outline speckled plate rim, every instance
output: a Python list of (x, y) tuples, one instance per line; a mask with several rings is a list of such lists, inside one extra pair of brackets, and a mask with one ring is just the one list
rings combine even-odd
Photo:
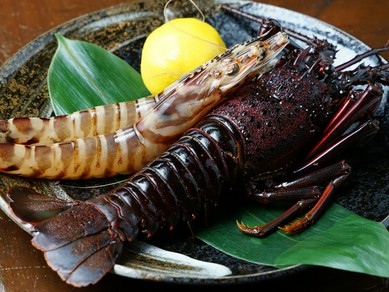
[[(287, 9), (271, 5), (248, 1), (231, 1), (215, 0), (214, 4), (227, 3), (232, 4), (245, 10), (245, 7), (250, 7), (249, 12), (254, 13), (261, 10), (260, 16), (273, 18), (279, 21), (283, 26), (287, 27), (291, 26), (307, 35), (315, 35), (327, 38), (336, 43), (341, 49), (341, 55), (338, 56), (338, 60), (349, 59), (356, 54), (369, 49), (369, 47), (365, 44), (351, 35), (331, 25), (312, 17)], [(63, 33), (77, 29), (90, 22), (90, 19), (103, 14), (108, 16), (117, 13), (123, 7), (134, 4), (130, 3), (111, 7), (97, 11), (75, 18), (60, 25), (48, 31), (26, 45), (4, 63), (0, 68), (0, 79), (4, 79), (15, 71), (15, 67), (25, 63), (40, 51), (45, 49), (48, 43), (52, 42), (54, 34), (59, 31)], [(310, 267), (302, 264), (283, 268), (270, 271), (242, 275), (233, 275), (216, 278), (193, 278), (185, 276), (181, 277), (158, 276), (154, 277), (147, 277), (147, 280), (180, 283), (205, 284), (225, 284), (255, 282), (282, 277), (288, 275), (294, 274)], [(116, 264), (113, 273), (127, 277), (126, 266)], [(6, 204), (2, 199), (0, 202), (0, 208), (8, 215)], [(29, 228), (25, 226), (21, 226), (25, 231), (30, 232)], [(373, 65), (376, 62), (372, 60)]]

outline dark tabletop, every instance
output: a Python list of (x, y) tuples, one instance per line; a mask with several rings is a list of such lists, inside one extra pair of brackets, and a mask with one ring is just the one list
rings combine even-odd
[[(79, 289), (74, 288), (66, 284), (46, 265), (42, 253), (31, 247), (30, 236), (10, 220), (5, 214), (0, 211), (0, 291), (103, 291), (120, 287), (124, 289), (165, 288), (201, 289), (206, 287), (186, 286), (176, 284), (151, 282), (142, 280), (134, 280), (110, 274), (95, 286)], [(87, 13), (130, 1), (108, 0), (90, 1), (68, 0), (57, 1), (49, 0), (0, 0), (0, 65), (25, 45), (46, 31), (64, 22)], [(389, 40), (389, 0), (368, 1), (364, 0), (317, 0), (313, 1), (293, 0), (268, 0), (261, 2), (291, 9), (317, 18), (335, 26), (356, 37), (371, 47), (381, 47)], [(281, 279), (243, 285), (235, 288), (246, 288), (261, 291), (271, 290), (308, 291), (389, 291), (389, 279), (331, 269), (315, 267), (307, 269)], [(381, 55), (389, 59), (388, 52)], [(214, 287), (213, 288), (229, 288), (224, 286)]]

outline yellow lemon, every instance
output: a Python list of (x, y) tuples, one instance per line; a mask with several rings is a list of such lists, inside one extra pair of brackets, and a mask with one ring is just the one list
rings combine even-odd
[(154, 95), (160, 93), (169, 85), (192, 70), (226, 50), (226, 46), (218, 32), (210, 24), (195, 18), (176, 18), (162, 25), (156, 29), (147, 37), (142, 51), (141, 64), (141, 75), (146, 87)]

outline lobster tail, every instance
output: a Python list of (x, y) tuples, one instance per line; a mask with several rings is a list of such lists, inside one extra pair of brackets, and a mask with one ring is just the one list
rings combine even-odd
[(10, 207), (18, 219), (23, 223), (30, 223), (34, 228), (33, 245), (44, 253), (49, 266), (59, 274), (62, 279), (73, 286), (80, 287), (96, 283), (107, 273), (112, 270), (116, 260), (121, 255), (124, 240), (130, 242), (139, 237), (150, 237), (162, 228), (173, 228), (181, 221), (192, 221), (210, 206), (216, 205), (222, 192), (232, 186), (237, 174), (240, 163), (242, 142), (234, 124), (228, 119), (215, 115), (210, 115), (199, 123), (197, 127), (189, 130), (160, 157), (152, 162), (141, 171), (133, 175), (124, 183), (106, 194), (83, 201), (66, 201), (41, 195), (22, 187), (13, 188), (8, 193)]
[(67, 201), (48, 196), (44, 196), (35, 192), (29, 188), (23, 187), (13, 187), (7, 194), (11, 210), (15, 215), (17, 219), (23, 223), (27, 222), (35, 226), (37, 222), (40, 222), (48, 218), (52, 217), (73, 206), (78, 204), (78, 201)]
[(54, 233), (50, 233), (49, 236), (44, 235), (44, 229), (33, 239), (33, 245), (44, 252), (46, 261), (50, 267), (58, 273), (61, 279), (72, 285), (79, 287), (97, 283), (104, 275), (111, 271), (117, 259), (122, 252), (123, 246), (123, 242), (115, 231), (106, 229), (96, 234), (76, 239), (65, 245), (52, 249), (45, 249), (44, 239), (51, 241)]
[(51, 268), (56, 271), (64, 281), (75, 286), (80, 287), (96, 283), (106, 274), (111, 271), (118, 257), (122, 251), (124, 238), (122, 232), (114, 226), (115, 219), (109, 204), (103, 205), (98, 198), (82, 204), (78, 201), (65, 201), (35, 193), (29, 189), (21, 187), (15, 187), (8, 192), (8, 196), (11, 201), (10, 206), (15, 215), (24, 223), (31, 223), (34, 227), (34, 235), (32, 242), (36, 248), (44, 252), (46, 261)]

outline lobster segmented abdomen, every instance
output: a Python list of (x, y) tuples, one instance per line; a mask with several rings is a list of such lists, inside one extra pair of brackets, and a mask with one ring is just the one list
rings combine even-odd
[[(223, 191), (232, 186), (239, 172), (242, 144), (240, 137), (236, 132), (236, 126), (226, 118), (209, 115), (194, 128), (189, 130), (161, 156), (135, 175), (131, 176), (126, 182), (105, 195), (72, 204), (60, 204), (57, 199), (53, 199), (53, 208), (60, 210), (58, 215), (47, 219), (41, 217), (43, 222), (33, 222), (36, 233), (33, 239), (34, 246), (43, 251), (49, 265), (67, 282), (75, 286), (84, 286), (95, 283), (111, 270), (121, 252), (124, 240), (131, 241), (140, 237), (149, 237), (162, 228), (172, 228), (181, 221), (192, 221), (206, 210), (208, 206), (216, 205)], [(10, 190), (11, 207), (19, 219), (25, 222), (39, 216), (32, 216), (31, 213), (47, 208), (51, 204), (45, 199), (40, 206), (39, 195), (30, 190), (18, 187)], [(70, 208), (62, 212), (65, 207)]]
[[(106, 195), (109, 201), (114, 199), (122, 202), (116, 204), (124, 220), (138, 213), (138, 229), (149, 236), (153, 234), (161, 227), (168, 227), (173, 228), (180, 220), (191, 221), (201, 213), (207, 206), (217, 204), (219, 197), (226, 188), (231, 186), (237, 175), (239, 166), (241, 143), (234, 132), (235, 126), (229, 121), (220, 117), (209, 116), (195, 127), (189, 130), (162, 155), (151, 163), (141, 171), (134, 175), (124, 184), (114, 189), (111, 193)], [(127, 236), (130, 240), (134, 235), (128, 232)]]

